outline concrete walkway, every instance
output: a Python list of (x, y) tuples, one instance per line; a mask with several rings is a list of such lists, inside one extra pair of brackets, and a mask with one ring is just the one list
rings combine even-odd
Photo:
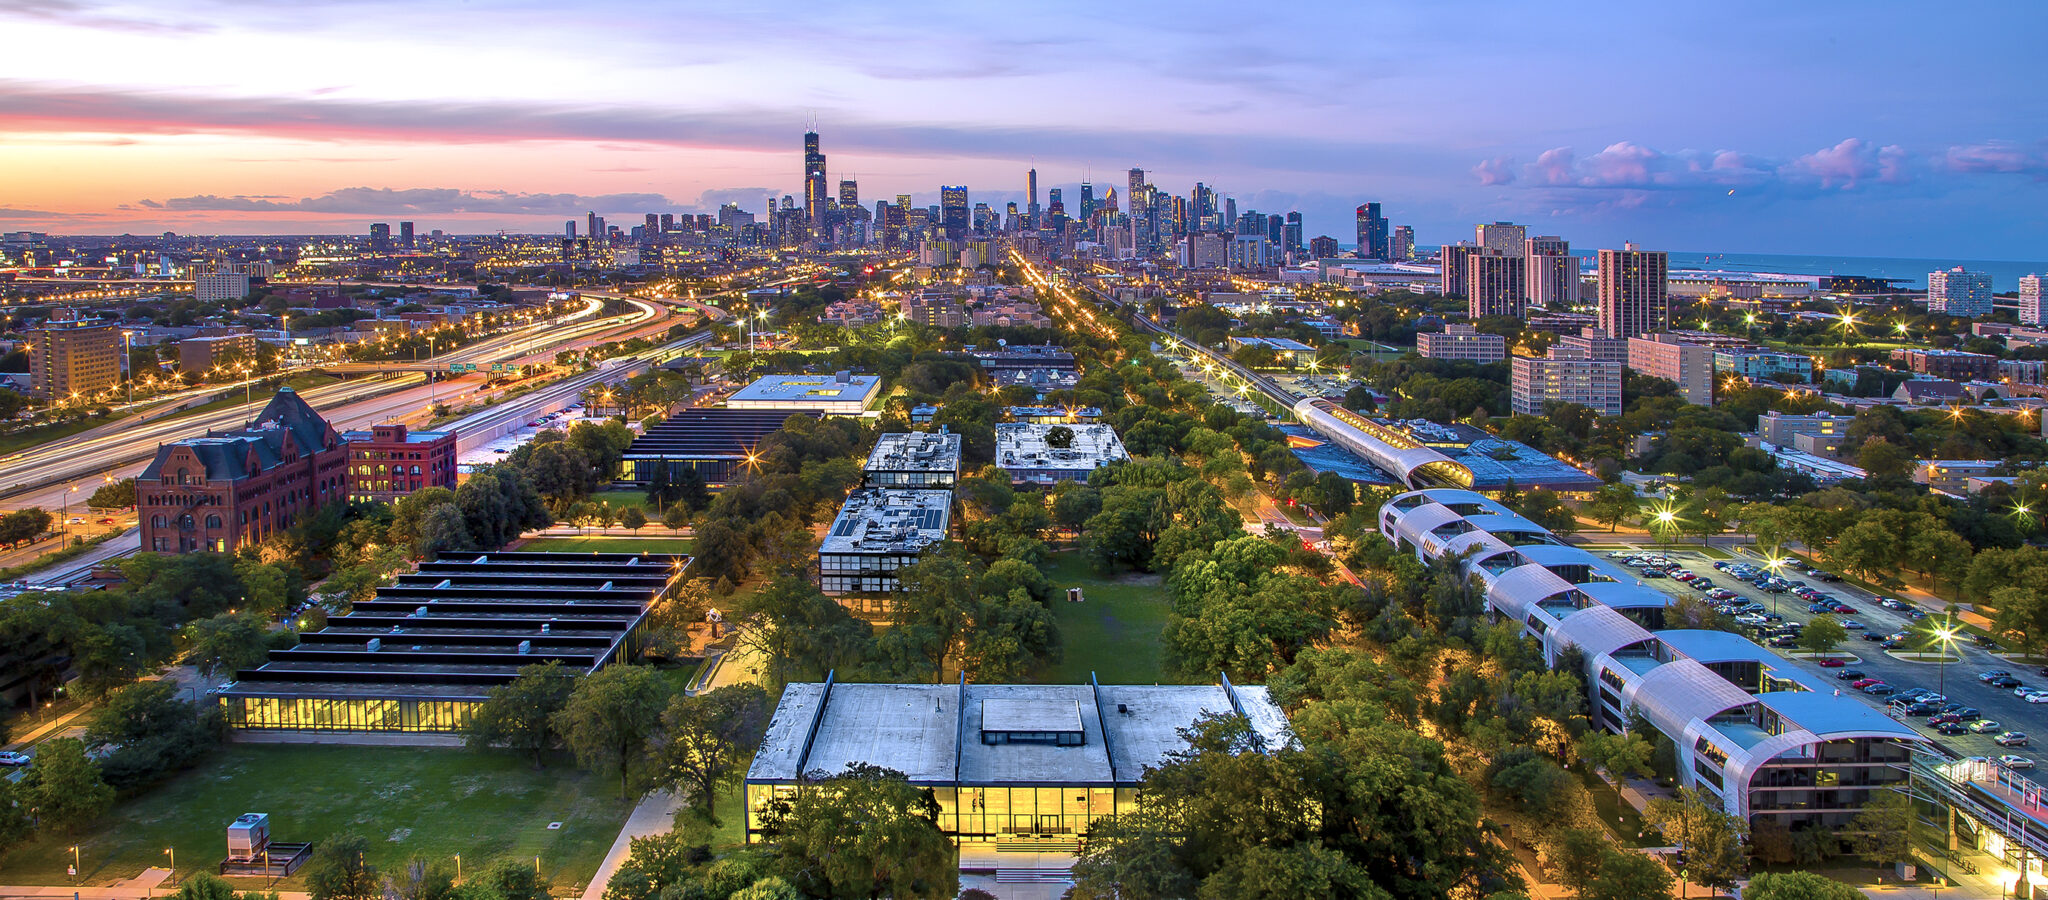
[(630, 841), (634, 838), (664, 833), (672, 830), (675, 816), (682, 806), (682, 799), (677, 795), (666, 792), (654, 792), (646, 795), (634, 809), (617, 838), (582, 895), (582, 900), (599, 900), (612, 876), (623, 866), (630, 854)]

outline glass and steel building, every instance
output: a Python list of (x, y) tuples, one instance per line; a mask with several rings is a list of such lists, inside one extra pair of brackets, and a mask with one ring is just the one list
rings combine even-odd
[(913, 432), (880, 434), (866, 462), (863, 482), (871, 487), (951, 488), (960, 476), (961, 438), (958, 434)]
[[(864, 487), (851, 492), (819, 547), (820, 590), (828, 594), (890, 593), (898, 588), (897, 571), (916, 563), (924, 549), (947, 538), (952, 494), (949, 489), (919, 489)], [(886, 600), (878, 601), (877, 609), (886, 608)]]
[(1292, 741), (1284, 715), (1263, 686), (1234, 686), (1226, 679), (1210, 685), (1083, 685), (841, 684), (829, 676), (825, 682), (788, 684), (746, 778), (748, 841), (759, 839), (762, 809), (773, 800), (863, 762), (903, 773), (912, 784), (931, 790), (940, 807), (939, 827), (963, 849), (1029, 852), (1071, 850), (1094, 820), (1134, 808), (1137, 789), (1146, 769), (1164, 764), (1167, 754), (1186, 747), (1179, 732), (1206, 715), (1243, 715), (1270, 750)]
[(636, 653), (647, 610), (682, 581), (690, 557), (665, 554), (495, 552), (429, 561), (320, 629), (301, 634), (298, 646), (273, 652), (262, 666), (237, 672), (233, 682), (213, 692), (230, 728), (249, 731), (459, 733), (491, 688), (510, 682), (522, 666), (558, 661), (567, 672), (588, 673)]

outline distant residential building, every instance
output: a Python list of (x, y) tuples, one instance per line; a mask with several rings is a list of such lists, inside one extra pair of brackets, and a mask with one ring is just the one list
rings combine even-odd
[(2039, 274), (2030, 274), (2019, 278), (2019, 320), (2022, 324), (2037, 325), (2048, 324), (2048, 317), (2044, 317), (2044, 287), (2048, 287), (2048, 279)]
[(1989, 315), (1992, 310), (1993, 286), (1991, 273), (1967, 271), (1962, 265), (1948, 270), (1928, 273), (1928, 310), (1956, 316), (1975, 317)]
[(194, 297), (198, 302), (205, 303), (244, 299), (249, 295), (252, 281), (251, 275), (240, 273), (214, 273), (194, 276)]
[(1481, 247), (1468, 256), (1465, 291), (1468, 304), (1468, 314), (1474, 321), (1484, 316), (1494, 315), (1524, 318), (1527, 314), (1527, 259), (1519, 253), (1511, 254), (1492, 247)]
[(413, 431), (403, 424), (382, 424), (365, 431), (351, 431), (342, 435), (349, 456), (348, 495), (351, 500), (391, 502), (426, 488), (438, 487), (453, 490), (457, 485), (457, 437), (454, 431)]
[(1939, 379), (1918, 379), (1905, 382), (1892, 394), (1893, 399), (1913, 405), (1946, 405), (1960, 402), (1967, 395), (1964, 387), (1957, 382)]
[(1381, 203), (1369, 202), (1358, 206), (1355, 214), (1357, 255), (1363, 258), (1389, 260), (1391, 253), (1389, 244), (1388, 221), (1381, 213)]
[(1814, 369), (1812, 359), (1805, 355), (1755, 347), (1718, 348), (1714, 352), (1714, 365), (1717, 371), (1734, 374), (1750, 380), (1770, 380), (1792, 383), (1811, 383)]
[(1985, 476), (2005, 464), (2003, 460), (1925, 460), (1917, 464), (1911, 476), (1913, 481), (1936, 490), (1959, 496), (1968, 493), (1966, 482), (1971, 478)]
[(1340, 251), (1340, 245), (1336, 238), (1326, 236), (1319, 236), (1308, 240), (1309, 256), (1316, 259), (1326, 259), (1335, 258)]
[(1691, 404), (1713, 406), (1714, 369), (1713, 348), (1688, 342), (1671, 333), (1656, 333), (1632, 337), (1627, 340), (1629, 367), (1641, 374), (1668, 380), (1678, 384), (1680, 396)]
[(256, 354), (258, 342), (252, 333), (235, 334), (186, 338), (176, 342), (180, 370), (187, 373), (202, 373), (228, 361), (252, 359)]
[(1488, 224), (1476, 224), (1474, 243), (1483, 248), (1500, 252), (1505, 255), (1516, 256), (1524, 255), (1526, 247), (1526, 227), (1506, 222), (1496, 222)]
[(1845, 435), (1854, 417), (1847, 415), (1835, 415), (1825, 412), (1809, 414), (1795, 414), (1770, 411), (1758, 416), (1757, 433), (1764, 441), (1781, 446), (1790, 446), (1794, 436), (1804, 434), (1827, 435)]
[(1641, 251), (1635, 244), (1629, 243), (1621, 250), (1601, 249), (1598, 255), (1598, 314), (1600, 326), (1610, 334), (1620, 338), (1668, 330), (1669, 316), (1667, 271), (1669, 258), (1664, 251)]
[(1444, 245), (1439, 252), (1440, 269), (1439, 278), (1439, 291), (1447, 296), (1463, 296), (1469, 285), (1469, 261), (1479, 248), (1469, 242)]
[(1582, 349), (1554, 345), (1545, 358), (1515, 357), (1511, 359), (1511, 408), (1515, 414), (1544, 415), (1548, 405), (1554, 403), (1574, 403), (1589, 407), (1601, 416), (1619, 415), (1622, 411), (1622, 363), (1595, 359)]
[(1912, 372), (1955, 381), (1990, 380), (1997, 378), (1998, 356), (1950, 349), (1903, 348), (1892, 351), (1892, 359)]
[(1395, 228), (1390, 239), (1389, 249), (1390, 257), (1387, 261), (1392, 262), (1405, 261), (1413, 258), (1415, 254), (1415, 240), (1413, 227), (1404, 225)]
[(1576, 304), (1579, 295), (1580, 273), (1578, 258), (1571, 255), (1568, 242), (1557, 236), (1539, 236), (1526, 239), (1524, 250), (1528, 288), (1528, 298), (1531, 304), (1549, 309), (1561, 309)]
[(281, 388), (250, 426), (159, 446), (156, 457), (136, 480), (142, 549), (157, 552), (185, 552), (203, 550), (227, 553), (268, 540), (329, 503), (341, 501), (347, 493), (348, 452), (334, 428), (290, 388)]
[(1576, 350), (1595, 360), (1625, 365), (1629, 360), (1628, 341), (1597, 327), (1583, 327), (1575, 334), (1562, 334), (1556, 345)]
[(1506, 341), (1502, 335), (1477, 332), (1473, 325), (1465, 324), (1447, 324), (1442, 332), (1425, 332), (1417, 335), (1418, 349), (1421, 356), (1428, 359), (1471, 361), (1481, 363), (1498, 362), (1506, 358)]
[(120, 382), (122, 338), (117, 320), (82, 319), (76, 309), (54, 309), (45, 324), (27, 330), (27, 342), (30, 359), (30, 395), (53, 402), (85, 397), (113, 386)]
[(2016, 384), (2033, 385), (2041, 385), (2048, 384), (2048, 361), (2038, 360), (1999, 360), (1998, 365), (1999, 379)]

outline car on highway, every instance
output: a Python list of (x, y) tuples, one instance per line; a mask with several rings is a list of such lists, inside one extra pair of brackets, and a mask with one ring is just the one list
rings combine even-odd
[(2021, 732), (2010, 731), (2000, 734), (1993, 742), (2002, 747), (2022, 747), (2028, 745), (2028, 736)]
[(2034, 761), (2026, 757), (2015, 755), (2002, 755), (1997, 758), (1999, 762), (2007, 768), (2016, 769), (2034, 769)]
[(32, 762), (32, 757), (21, 753), (10, 751), (0, 751), (0, 766), (11, 767), (29, 766)]
[(1998, 731), (2003, 728), (2002, 724), (1994, 720), (1986, 719), (1980, 719), (1970, 724), (1969, 728), (1974, 733), (1983, 734)]
[(1951, 736), (1962, 735), (1968, 733), (1968, 728), (1959, 722), (1945, 722), (1934, 727), (1938, 734)]
[(1818, 661), (1817, 665), (1824, 668), (1832, 668), (1841, 667), (1846, 665), (1845, 661), (1837, 658), (1826, 658)]

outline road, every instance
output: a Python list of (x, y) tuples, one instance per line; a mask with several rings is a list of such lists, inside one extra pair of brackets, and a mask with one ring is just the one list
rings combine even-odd
[[(2034, 739), (2048, 741), (2048, 704), (2031, 704), (2007, 691), (1993, 688), (1977, 680), (1978, 673), (1995, 669), (2007, 669), (2032, 687), (2048, 682), (2029, 667), (2005, 661), (1963, 639), (1953, 647), (1962, 660), (1945, 665), (1897, 659), (1859, 636), (1866, 631), (1888, 634), (1907, 628), (1912, 619), (1877, 605), (1873, 594), (1845, 583), (1824, 583), (1786, 569), (1786, 578), (1807, 583), (1856, 609), (1856, 613), (1837, 616), (1841, 620), (1853, 620), (1867, 627), (1853, 631), (1837, 652), (1853, 654), (1861, 659), (1840, 669), (1819, 667), (1814, 661), (1787, 655), (1788, 650), (1772, 649), (1787, 660), (1786, 667), (1813, 676), (1814, 683), (1840, 689), (1844, 697), (1852, 697), (1881, 712), (1886, 712), (1889, 698), (1868, 696), (1834, 677), (1845, 670), (1862, 672), (1898, 689), (1921, 688), (1940, 691), (1951, 700), (1981, 709), (1983, 717), (2002, 723), (2005, 729), (2024, 732)], [(1751, 600), (1773, 608), (1789, 622), (1805, 622), (1811, 620), (1806, 601), (1792, 594), (1771, 594), (1711, 568), (1712, 560), (1694, 550), (1674, 548), (1660, 551), (1675, 563)], [(2034, 750), (2000, 748), (1992, 742), (1994, 734), (1941, 735), (1926, 726), (1925, 717), (1904, 717), (1904, 721), (1957, 757), (2015, 754), (2031, 756)], [(1645, 582), (1675, 595), (1700, 596), (1698, 592), (1670, 579), (1650, 579)], [(1738, 552), (1739, 560), (1761, 565), (1762, 560), (1753, 553)], [(1659, 544), (1639, 541), (1630, 543), (1647, 551), (1658, 551)]]

